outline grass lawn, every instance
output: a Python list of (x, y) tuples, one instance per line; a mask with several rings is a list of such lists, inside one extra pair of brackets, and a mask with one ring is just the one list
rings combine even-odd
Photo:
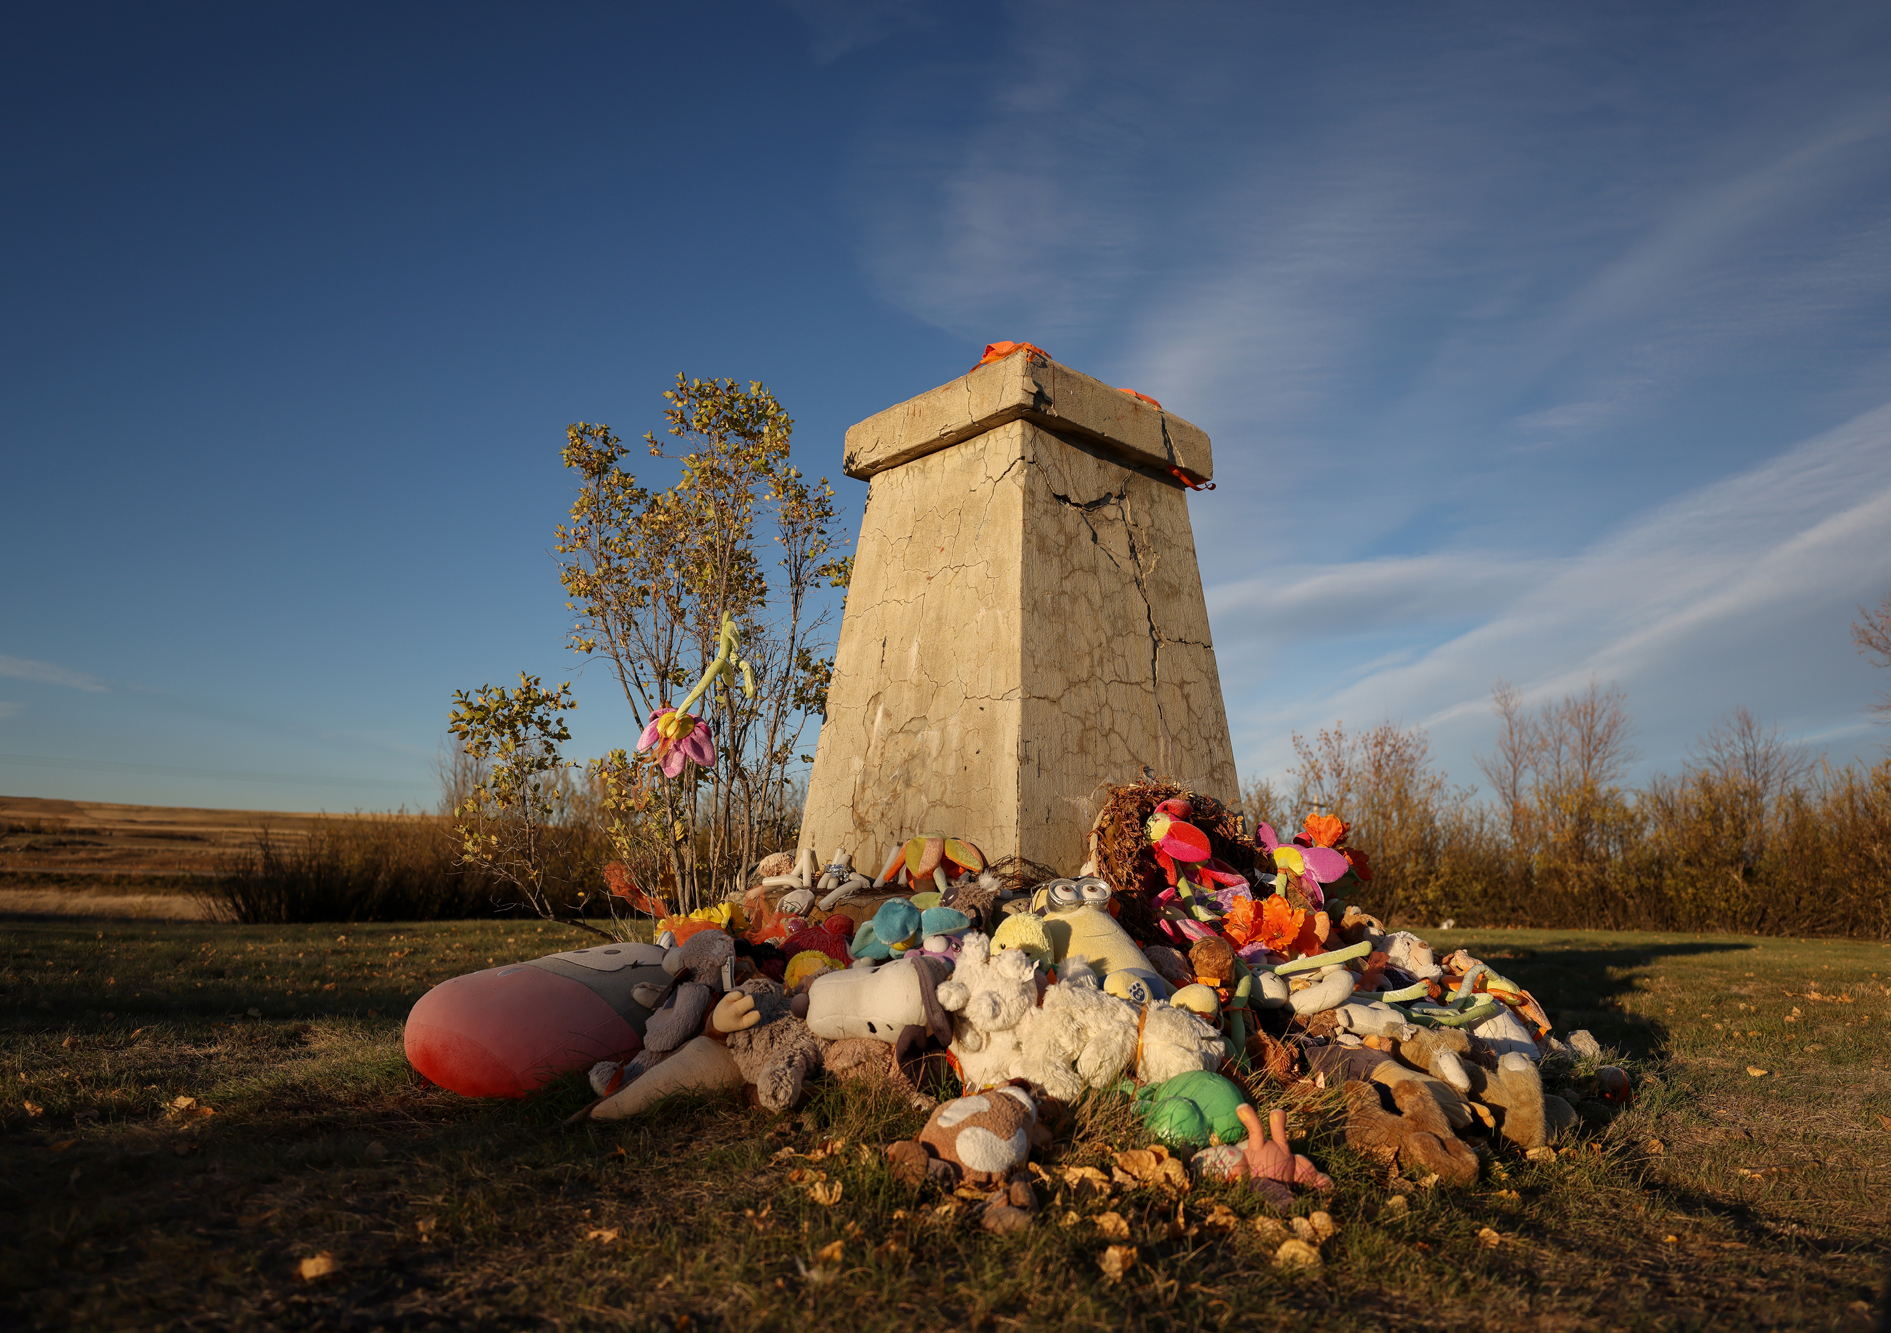
[[(1324, 1205), (1339, 1226), (1318, 1273), (1277, 1272), (1255, 1199), (1240, 1188), (1124, 1189), (1083, 1201), (1051, 1190), (1030, 1232), (1001, 1239), (978, 1230), (971, 1203), (890, 1182), (878, 1149), (921, 1119), (890, 1098), (826, 1088), (796, 1113), (775, 1117), (724, 1099), (672, 1104), (643, 1120), (566, 1131), (559, 1122), (589, 1098), (578, 1076), (523, 1102), (473, 1103), (422, 1084), (401, 1058), (400, 1021), (426, 986), (463, 971), (585, 943), (578, 931), (535, 923), (247, 928), (198, 922), (11, 922), (0, 928), (0, 1324), (53, 1328), (963, 1328), (1226, 1327), (1287, 1329), (1869, 1328), (1891, 1256), (1891, 946), (1851, 942), (1517, 931), (1436, 933), (1434, 944), (1466, 945), (1536, 992), (1562, 1030), (1585, 1027), (1618, 1052), (1640, 1084), (1636, 1105), (1541, 1164), (1501, 1147), (1473, 1189), (1425, 1188), (1328, 1142), (1319, 1098), (1295, 1103), (1295, 1123), (1338, 1186)], [(1079, 1106), (1046, 1165), (1099, 1165), (1138, 1140), (1118, 1102)], [(1137, 1261), (1118, 1281), (1104, 1274), (1105, 1212), (1126, 1223)]]

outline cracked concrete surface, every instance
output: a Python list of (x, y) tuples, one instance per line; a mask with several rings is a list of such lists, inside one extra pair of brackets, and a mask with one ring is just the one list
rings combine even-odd
[[(1020, 854), (1074, 873), (1103, 784), (1133, 780), (1144, 764), (1203, 791), (1234, 797), (1235, 771), (1183, 487), (1155, 467), (1141, 465), (1097, 432), (1050, 430), (1026, 418), (1013, 420), (874, 472), (837, 651), (827, 720), (820, 734), (800, 841), (824, 857), (840, 846), (877, 868), (895, 841), (929, 829), (970, 837), (991, 857)], [(913, 401), (953, 392), (955, 411), (975, 411), (956, 383)]]

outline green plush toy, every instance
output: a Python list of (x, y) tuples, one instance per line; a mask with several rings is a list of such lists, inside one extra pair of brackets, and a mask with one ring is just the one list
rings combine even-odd
[(1226, 1145), (1240, 1142), (1247, 1133), (1238, 1113), (1247, 1100), (1237, 1085), (1218, 1073), (1195, 1069), (1138, 1090), (1135, 1095), (1137, 1110), (1152, 1135), (1169, 1146), (1207, 1147), (1213, 1136)]

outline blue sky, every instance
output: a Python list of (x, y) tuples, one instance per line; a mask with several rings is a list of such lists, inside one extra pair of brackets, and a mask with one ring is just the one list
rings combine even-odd
[(1424, 724), (1452, 777), (1468, 783), (1493, 731), (1487, 691), (1500, 676), (1543, 698), (1598, 680), (1627, 691), (1644, 768), (1672, 768), (1716, 717), (1741, 704), (1837, 759), (1881, 754), (1886, 732), (1865, 711), (1885, 680), (1851, 650), (1847, 622), (1891, 587), (1891, 19), (1885, 6), (946, 4), (788, 2), (702, 6), (15, 7), (0, 42), (0, 232), (8, 261), (0, 294), (0, 793), (288, 810), (431, 806), (451, 691), (527, 671), (578, 682), (577, 753), (626, 743), (633, 724), (602, 670), (577, 671), (548, 544), (570, 494), (556, 456), (567, 421), (608, 420), (628, 437), (659, 424), (659, 393), (675, 372), (765, 380), (795, 416), (803, 467), (836, 475), (846, 425), (963, 372), (987, 340), (1030, 339), (1077, 368), (1150, 393), (1212, 434), (1220, 488), (1190, 499), (1237, 755), (1245, 777), (1284, 770), (1291, 734), (1333, 722)]

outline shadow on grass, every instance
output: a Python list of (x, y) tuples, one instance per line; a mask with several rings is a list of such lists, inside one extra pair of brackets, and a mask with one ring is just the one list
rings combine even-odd
[(1526, 988), (1540, 1001), (1559, 1033), (1586, 1028), (1604, 1045), (1643, 1057), (1667, 1054), (1670, 1038), (1669, 1025), (1648, 1016), (1625, 1009), (1624, 999), (1637, 991), (1638, 974), (1664, 960), (1756, 951), (1758, 944), (1732, 941), (1642, 941), (1603, 945), (1524, 944), (1476, 937), (1465, 947)]

